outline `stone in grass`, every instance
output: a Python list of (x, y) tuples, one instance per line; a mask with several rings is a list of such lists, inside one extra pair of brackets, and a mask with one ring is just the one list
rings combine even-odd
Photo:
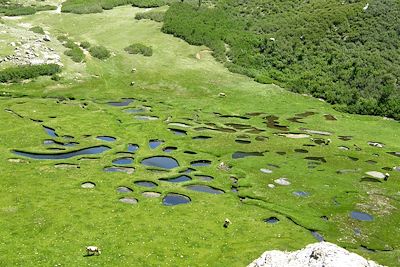
[(366, 174), (375, 178), (382, 179), (386, 178), (386, 175), (383, 173), (376, 171), (369, 171), (364, 174)]
[(317, 243), (309, 244), (303, 249), (291, 252), (285, 252), (277, 250), (267, 251), (262, 254), (261, 257), (249, 264), (248, 267), (286, 266), (288, 267), (303, 266), (313, 266), (317, 267), (321, 266), (328, 267), (346, 266), (359, 267), (383, 267), (383, 266), (368, 260), (354, 253), (348, 251), (332, 243), (326, 242), (319, 242)]
[(273, 184), (268, 184), (267, 186), (272, 189), (273, 188), (275, 188), (275, 185)]
[(273, 171), (269, 169), (262, 168), (259, 170), (263, 173), (267, 174), (271, 174)]
[(96, 184), (92, 182), (85, 182), (81, 184), (81, 187), (87, 189), (92, 189), (96, 187)]
[(123, 197), (125, 198), (120, 198), (119, 201), (123, 203), (130, 204), (132, 204), (133, 205), (138, 203), (138, 200), (136, 198), (130, 197)]
[(286, 186), (290, 185), (291, 184), (288, 179), (289, 178), (280, 178), (273, 181), (275, 182), (275, 183), (279, 185)]

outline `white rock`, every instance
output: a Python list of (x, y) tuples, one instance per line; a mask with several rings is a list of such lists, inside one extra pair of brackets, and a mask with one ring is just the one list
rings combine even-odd
[(275, 185), (273, 184), (268, 184), (267, 186), (272, 189), (273, 188), (275, 188)]
[(288, 179), (289, 178), (281, 178), (274, 180), (275, 183), (283, 186), (287, 186), (291, 184)]
[(269, 169), (261, 168), (263, 169), (260, 169), (261, 172), (267, 174), (271, 174), (273, 171)]
[(382, 179), (384, 179), (386, 177), (385, 174), (382, 173), (377, 171), (371, 171), (364, 173), (375, 178)]
[(279, 267), (283, 266), (288, 267), (302, 267), (306, 266), (313, 267), (340, 267), (344, 266), (359, 267), (383, 267), (383, 266), (368, 260), (354, 253), (348, 251), (332, 243), (326, 242), (319, 242), (317, 243), (309, 244), (303, 249), (292, 252), (284, 252), (277, 250), (267, 251), (261, 255), (261, 257), (252, 262), (248, 267)]
[(284, 136), (288, 138), (295, 139), (301, 139), (310, 137), (310, 135), (304, 134), (279, 134), (280, 136)]

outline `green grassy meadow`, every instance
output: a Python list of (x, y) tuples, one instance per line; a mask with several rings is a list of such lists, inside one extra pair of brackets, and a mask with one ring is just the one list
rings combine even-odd
[[(400, 127), (399, 122), (378, 117), (345, 114), (336, 111), (328, 104), (311, 97), (295, 94), (273, 85), (258, 84), (248, 77), (230, 72), (214, 59), (207, 47), (192, 46), (177, 38), (161, 33), (161, 23), (148, 20), (135, 20), (135, 15), (144, 9), (123, 6), (97, 14), (80, 15), (43, 12), (11, 20), (4, 19), (6, 24), (17, 27), (21, 22), (41, 27), (53, 36), (51, 44), (60, 54), (64, 65), (60, 82), (44, 76), (28, 82), (0, 85), (0, 174), (0, 217), (0, 266), (246, 266), (266, 250), (296, 250), (317, 241), (309, 231), (316, 231), (329, 241), (386, 266), (399, 266), (400, 173), (392, 168), (400, 165), (400, 157), (386, 153), (400, 151)], [(76, 63), (62, 53), (66, 50), (55, 37), (64, 34), (76, 42), (88, 42), (106, 47), (112, 54), (107, 60), (96, 59), (87, 54), (84, 63)], [(58, 160), (37, 160), (15, 155), (13, 150), (41, 153), (61, 153), (105, 144), (111, 149), (98, 155), (81, 156)], [(167, 171), (144, 166), (140, 161), (153, 156), (169, 156), (179, 161), (179, 167)], [(113, 166), (112, 161), (121, 157), (133, 157), (134, 174), (105, 172), (103, 168)], [(183, 183), (169, 183), (158, 179), (180, 176), (195, 160), (210, 160), (211, 166), (197, 167), (188, 175), (193, 179)], [(191, 202), (185, 205), (165, 206), (161, 202), (169, 192), (190, 196)], [(134, 43), (141, 43), (152, 48), (152, 57), (129, 54), (123, 49)], [(388, 181), (360, 182), (367, 171), (377, 171), (390, 174)], [(188, 190), (185, 185), (208, 185), (226, 192), (216, 195)], [(307, 130), (330, 132), (329, 136), (314, 133), (303, 139), (292, 139), (279, 134), (291, 132), (307, 134)], [(268, 115), (277, 115), (276, 123), (289, 128), (288, 132), (267, 127)], [(373, 216), (373, 221), (360, 221), (349, 217), (352, 211), (364, 212)], [(99, 256), (85, 257), (87, 245), (99, 246), (103, 253)], [(264, 153), (261, 157), (231, 158), (236, 151)], [(132, 97), (133, 102), (126, 106), (111, 106), (106, 102), (119, 100)], [(292, 184), (285, 186), (267, 187), (280, 177), (287, 177)], [(77, 142), (76, 146), (43, 145), (49, 139), (61, 142)], [(159, 186), (152, 188), (137, 186), (134, 181), (153, 181)], [(119, 202), (121, 197), (135, 197), (139, 202), (134, 205)], [(287, 120), (308, 110), (316, 114), (296, 120)], [(159, 198), (146, 198), (141, 194), (148, 191), (162, 193)], [(164, 140), (163, 144), (153, 150), (149, 146), (149, 140)], [(115, 190), (121, 186), (130, 187), (134, 192), (120, 194)], [(59, 137), (50, 137), (42, 126), (52, 127)], [(111, 136), (117, 139), (113, 142), (99, 141), (96, 136)], [(97, 184), (94, 189), (81, 188), (81, 184), (89, 181)], [(128, 144), (137, 144), (139, 148), (135, 153), (127, 153)], [(328, 145), (315, 144), (317, 138), (332, 140)], [(271, 224), (262, 221), (271, 217), (279, 218), (279, 223)], [(134, 116), (156, 116), (157, 120), (141, 120)], [(213, 176), (213, 181), (201, 181), (197, 175)], [(143, 112), (127, 113), (128, 108), (144, 108)], [(185, 130), (187, 135), (176, 135), (170, 129)], [(368, 145), (371, 141), (385, 144), (383, 148)], [(226, 217), (233, 223), (227, 228), (222, 227)], [(221, 162), (230, 166), (229, 171), (218, 168)], [(308, 192), (307, 197), (293, 195), (298, 191)], [(162, 149), (172, 146), (178, 149), (168, 153)], [(212, 137), (206, 140), (194, 140), (196, 136)], [(324, 115), (333, 115), (338, 120), (327, 120)], [(353, 170), (348, 173), (338, 175), (337, 170)], [(325, 160), (306, 160), (305, 157), (319, 157)], [(339, 136), (352, 136), (351, 140), (345, 141)], [(305, 149), (308, 153), (298, 153), (295, 149)], [(270, 174), (260, 172), (264, 168), (271, 170)]]

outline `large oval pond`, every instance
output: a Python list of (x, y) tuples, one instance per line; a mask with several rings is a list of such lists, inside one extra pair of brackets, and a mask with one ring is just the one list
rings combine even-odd
[(45, 153), (38, 153), (26, 152), (17, 150), (13, 150), (12, 152), (17, 155), (35, 159), (51, 160), (66, 159), (78, 156), (85, 155), (99, 154), (111, 149), (110, 147), (106, 146), (94, 146), (96, 147), (91, 147), (73, 151), (64, 153), (55, 153), (51, 154)]

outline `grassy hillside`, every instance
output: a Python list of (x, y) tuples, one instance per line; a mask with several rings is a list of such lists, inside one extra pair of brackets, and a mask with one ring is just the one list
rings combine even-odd
[[(229, 0), (206, 2), (201, 8), (186, 4), (173, 4), (166, 14), (164, 21), (163, 31), (182, 38), (193, 44), (205, 44), (213, 49), (215, 57), (226, 64), (230, 70), (248, 75), (261, 82), (269, 83), (274, 82), (296, 92), (311, 94), (316, 97), (323, 98), (340, 109), (353, 113), (379, 115), (400, 118), (400, 68), (398, 64), (400, 57), (400, 0), (354, 1), (328, 1), (324, 0), (310, 1), (295, 1), (253, 0), (247, 1)], [(364, 10), (368, 1), (370, 5)]]
[[(213, 57), (208, 47), (191, 45), (183, 40), (161, 32), (162, 24), (148, 19), (136, 20), (136, 15), (148, 10), (124, 6), (94, 14), (53, 13), (49, 12), (3, 20), (8, 30), (37, 25), (47, 31), (51, 41), (45, 42), (61, 56), (63, 67), (56, 80), (44, 75), (22, 83), (0, 84), (0, 165), (1, 173), (0, 216), (5, 219), (0, 221), (0, 266), (245, 266), (267, 249), (295, 250), (317, 241), (316, 232), (325, 239), (382, 264), (393, 266), (399, 265), (400, 249), (399, 236), (400, 180), (400, 123), (379, 117), (355, 115), (338, 112), (330, 105), (314, 98), (293, 93), (274, 85), (257, 83), (247, 76), (231, 72)], [(141, 161), (155, 156), (161, 156), (176, 160), (180, 164), (170, 170), (146, 165)], [(190, 197), (191, 203), (172, 206), (164, 205), (165, 199), (172, 192)], [(70, 47), (69, 43), (81, 47), (86, 60), (77, 62), (63, 53)], [(152, 49), (152, 56), (127, 53), (126, 48), (133, 44), (141, 44)], [(111, 56), (102, 60), (91, 56), (88, 49), (100, 46), (105, 47)], [(9, 44), (20, 41), (20, 36), (11, 36), (1, 45), (3, 54), (14, 53)], [(86, 257), (85, 247), (89, 245), (99, 246), (103, 252), (100, 256)], [(103, 146), (103, 153), (83, 155), (82, 149)], [(221, 194), (213, 194), (191, 190), (192, 186), (201, 186)], [(389, 178), (375, 178), (366, 172), (372, 171), (391, 174)], [(353, 211), (368, 213), (367, 221), (352, 217)], [(165, 180), (182, 175), (189, 176), (177, 183)], [(223, 227), (225, 217), (233, 222), (227, 229)], [(278, 184), (280, 178), (287, 178), (289, 185)], [(153, 140), (164, 141), (157, 147), (151, 147)], [(130, 197), (131, 204), (120, 201)], [(85, 188), (87, 181), (95, 188)]]

